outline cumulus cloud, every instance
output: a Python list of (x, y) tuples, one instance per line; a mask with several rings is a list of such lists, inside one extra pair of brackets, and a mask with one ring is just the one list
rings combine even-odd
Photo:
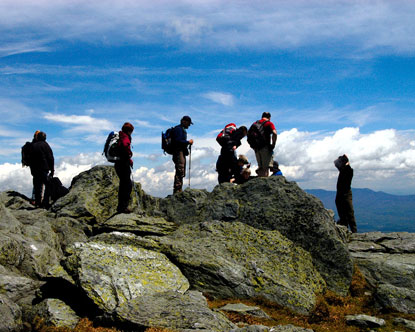
[(95, 133), (100, 132), (103, 130), (110, 130), (113, 126), (111, 122), (105, 119), (94, 118), (89, 115), (74, 115), (56, 114), (46, 113), (44, 116), (45, 119), (54, 122), (60, 123), (64, 125), (70, 125), (68, 131), (73, 132), (81, 133), (85, 132), (90, 133)]
[(415, 49), (413, 41), (415, 4), (411, 1), (400, 0), (396, 1), (381, 0), (377, 1), (319, 1), (315, 0), (277, 1), (207, 1), (190, 2), (186, 0), (149, 2), (145, 1), (95, 1), (91, 2), (73, 1), (21, 1), (3, 0), (0, 4), (0, 29), (2, 37), (3, 50), (0, 55), (14, 54), (31, 50), (44, 51), (53, 40), (79, 40), (96, 43), (155, 43), (163, 45), (179, 44), (216, 49), (220, 48), (225, 49), (241, 47), (268, 49), (292, 49), (311, 45), (338, 44), (339, 53), (345, 53), (344, 44), (361, 53), (380, 50), (392, 53), (413, 53)]
[(203, 94), (203, 97), (212, 101), (216, 103), (221, 104), (225, 106), (232, 106), (234, 103), (234, 98), (232, 94), (220, 92), (210, 92)]

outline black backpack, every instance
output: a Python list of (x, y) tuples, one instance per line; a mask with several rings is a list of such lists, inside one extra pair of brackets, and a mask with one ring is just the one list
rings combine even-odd
[(111, 131), (113, 132), (110, 132), (107, 138), (106, 142), (104, 146), (103, 154), (109, 162), (114, 162), (120, 159), (119, 154), (119, 150), (118, 146), (119, 140), (119, 133), (115, 131)]
[(259, 120), (252, 124), (248, 131), (247, 136), (247, 140), (251, 148), (255, 150), (258, 150), (264, 147), (268, 144), (269, 144), (265, 135), (265, 130), (264, 125), (270, 120), (263, 121), (262, 124)]
[(30, 166), (31, 162), (31, 158), (32, 144), (31, 142), (27, 142), (22, 146), (21, 151), (21, 158), (22, 166)]
[(53, 202), (54, 202), (58, 199), (66, 195), (69, 191), (67, 188), (63, 186), (59, 178), (55, 177), (50, 177), (49, 180), (50, 196)]
[(172, 141), (172, 132), (174, 128), (175, 127), (172, 127), (168, 129), (167, 128), (166, 132), (162, 132), (161, 135), (161, 147), (165, 155), (166, 154), (173, 154), (174, 151)]

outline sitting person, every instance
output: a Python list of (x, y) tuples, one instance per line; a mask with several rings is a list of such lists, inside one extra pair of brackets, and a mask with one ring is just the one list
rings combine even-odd
[(273, 162), (273, 167), (270, 167), (270, 171), (272, 172), (271, 176), (281, 176), (283, 175), (280, 169), (279, 168), (279, 163), (276, 161)]
[(231, 182), (238, 184), (242, 184), (254, 178), (255, 178), (255, 176), (251, 176), (251, 172), (250, 168), (246, 167), (248, 168), (244, 168), (241, 173), (240, 176), (234, 178), (234, 181)]

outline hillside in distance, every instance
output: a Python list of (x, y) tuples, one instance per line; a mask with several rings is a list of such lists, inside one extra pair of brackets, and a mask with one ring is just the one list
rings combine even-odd
[[(363, 189), (353, 188), (353, 201), (356, 220), (358, 228), (358, 232), (370, 232), (374, 231), (389, 232), (415, 232), (415, 195), (394, 195), (381, 192), (376, 192), (369, 189)], [(305, 191), (319, 198), (327, 209), (332, 209), (335, 213), (336, 220), (338, 219), (337, 210), (335, 204), (335, 200), (336, 192), (319, 189), (306, 189)]]

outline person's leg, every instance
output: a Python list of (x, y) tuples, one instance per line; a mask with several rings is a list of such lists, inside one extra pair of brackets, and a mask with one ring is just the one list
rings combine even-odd
[(271, 163), (272, 159), (272, 151), (267, 147), (269, 146), (265, 146), (257, 151), (255, 153), (258, 165), (258, 170), (257, 172), (259, 177), (267, 177), (269, 174), (269, 167)]
[(336, 195), (336, 197), (335, 201), (339, 219), (337, 223), (340, 225), (346, 226), (347, 228), (347, 222), (344, 215), (344, 199), (343, 195)]
[(42, 202), (42, 206), (45, 208), (49, 208), (50, 206), (50, 204), (49, 204), (51, 192), (50, 193), (51, 187), (50, 189), (50, 184), (48, 176), (48, 171), (44, 171), (41, 173), (41, 177), (42, 183), (44, 186), (44, 192)]
[(344, 213), (347, 224), (349, 225), (352, 232), (355, 233), (357, 232), (357, 227), (355, 218), (354, 213), (353, 202), (352, 195), (352, 191), (348, 191), (350, 192), (346, 195), (344, 205), (345, 209)]
[(125, 212), (127, 209), (129, 204), (132, 187), (131, 176), (131, 170), (128, 164), (115, 163), (115, 169), (117, 174), (119, 178), (118, 204), (117, 211), (120, 212)]
[(33, 177), (33, 184), (35, 200), (35, 205), (38, 207), (40, 207), (42, 202), (42, 187), (43, 183), (41, 177), (40, 172), (35, 171), (32, 173)]
[(185, 176), (186, 160), (183, 151), (179, 151), (173, 155), (173, 162), (175, 163), (175, 167), (174, 188), (174, 193), (183, 191), (182, 190), (183, 184), (183, 179)]

